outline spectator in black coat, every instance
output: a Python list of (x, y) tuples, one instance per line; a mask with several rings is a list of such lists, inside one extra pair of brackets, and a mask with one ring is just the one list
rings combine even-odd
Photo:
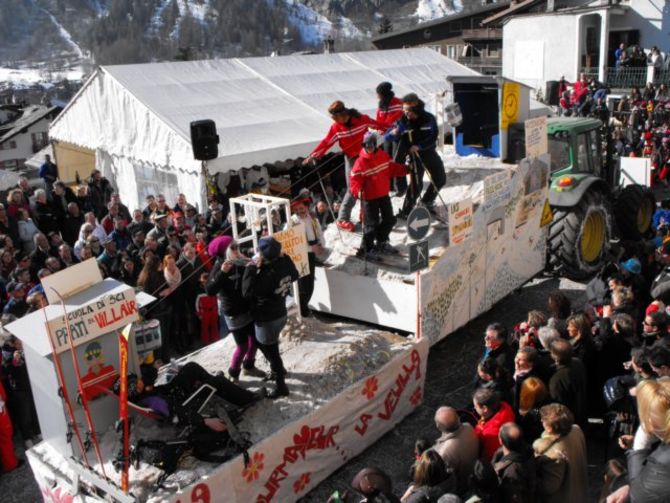
[(500, 428), (499, 436), (501, 447), (494, 455), (492, 462), (493, 467), (497, 474), (500, 484), (501, 499), (503, 503), (533, 503), (535, 499), (536, 471), (535, 459), (533, 449), (525, 442), (521, 429), (515, 423), (506, 423)]
[(40, 231), (46, 234), (59, 231), (59, 223), (57, 218), (53, 211), (52, 207), (48, 202), (46, 192), (39, 188), (35, 193), (35, 205), (34, 210), (36, 218), (35, 222)]
[(484, 341), (485, 345), (484, 358), (492, 358), (496, 360), (500, 366), (511, 376), (514, 370), (514, 349), (509, 345), (508, 338), (508, 332), (504, 325), (500, 323), (492, 323), (486, 329)]
[(67, 206), (67, 214), (61, 228), (61, 234), (64, 241), (72, 247), (78, 240), (81, 227), (84, 223), (84, 218), (76, 202), (70, 202)]
[(587, 392), (586, 371), (581, 361), (572, 356), (572, 347), (569, 342), (563, 339), (559, 339), (552, 342), (550, 349), (551, 354), (556, 366), (556, 370), (549, 383), (549, 389), (552, 400), (566, 406), (573, 414), (578, 425), (585, 426), (587, 421)]
[(276, 387), (268, 396), (273, 399), (288, 395), (289, 391), (285, 383), (285, 371), (279, 351), (279, 335), (286, 323), (287, 313), (285, 299), (291, 288), (293, 282), (298, 280), (299, 275), (297, 269), (289, 257), (281, 253), (281, 243), (271, 237), (264, 237), (259, 242), (260, 256), (246, 267), (244, 274), (242, 290), (244, 297), (252, 302), (251, 312), (254, 320), (256, 340), (264, 354), (270, 360), (271, 370), (276, 376)]
[(111, 196), (114, 191), (109, 180), (102, 176), (101, 172), (97, 169), (92, 172), (88, 182), (88, 199), (97, 218), (100, 220), (104, 217), (107, 212), (107, 206), (111, 199)]

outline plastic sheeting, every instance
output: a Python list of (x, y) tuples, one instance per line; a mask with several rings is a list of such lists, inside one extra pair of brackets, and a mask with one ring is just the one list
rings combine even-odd
[(392, 82), (397, 95), (415, 91), (430, 105), (434, 94), (446, 89), (446, 76), (478, 74), (428, 48), (332, 54), (160, 63), (101, 67), (53, 123), (49, 132), (52, 138), (127, 159), (130, 164), (147, 163), (176, 173), (179, 189), (194, 201), (202, 201), (202, 184), (198, 183), (200, 163), (193, 160), (189, 127), (191, 120), (214, 119), (220, 138), (219, 157), (207, 163), (210, 174), (305, 156), (324, 135), (331, 123), (326, 109), (332, 101), (339, 99), (365, 113), (373, 113), (376, 108), (375, 87), (384, 79)]

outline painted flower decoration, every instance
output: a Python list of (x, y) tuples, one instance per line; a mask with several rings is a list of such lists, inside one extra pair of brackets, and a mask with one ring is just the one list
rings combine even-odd
[(253, 455), (248, 465), (243, 469), (242, 475), (248, 483), (258, 479), (260, 474), (264, 467), (264, 454), (256, 451)]
[(301, 492), (309, 485), (310, 481), (310, 473), (304, 473), (294, 482), (293, 487), (294, 493), (297, 494)]
[(367, 379), (363, 387), (362, 393), (368, 400), (372, 399), (375, 395), (378, 389), (378, 379), (374, 376)]
[(416, 407), (420, 402), (422, 398), (422, 390), (420, 384), (409, 398), (411, 404)]

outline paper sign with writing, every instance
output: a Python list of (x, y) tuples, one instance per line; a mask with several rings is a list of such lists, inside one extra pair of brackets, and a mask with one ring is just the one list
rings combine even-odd
[(300, 277), (309, 276), (308, 246), (304, 224), (300, 223), (286, 230), (274, 233), (273, 237), (281, 243), (283, 252), (291, 258), (299, 273)]
[(473, 213), (472, 200), (469, 198), (449, 205), (449, 241), (450, 245), (457, 245), (467, 240), (471, 236), (473, 228)]
[(525, 137), (526, 157), (537, 157), (548, 152), (547, 122), (545, 116), (531, 119), (525, 121)]
[(507, 169), (486, 177), (483, 182), (484, 188), (484, 207), (487, 209), (505, 205), (511, 200), (511, 192), (510, 173)]
[[(78, 346), (109, 332), (116, 330), (139, 319), (138, 310), (134, 292), (132, 287), (117, 293), (105, 295), (68, 313), (68, 317), (74, 346)], [(57, 352), (60, 353), (69, 349), (69, 343), (67, 337), (67, 327), (63, 316), (48, 321), (48, 329), (53, 339)]]

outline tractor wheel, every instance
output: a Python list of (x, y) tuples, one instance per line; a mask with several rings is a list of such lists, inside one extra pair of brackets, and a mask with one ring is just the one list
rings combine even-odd
[(608, 203), (604, 195), (598, 192), (586, 192), (577, 205), (566, 210), (554, 208), (554, 220), (550, 226), (548, 239), (549, 265), (554, 272), (562, 276), (577, 280), (587, 278), (600, 270), (605, 263), (609, 246), (611, 231), (611, 211)]
[(614, 213), (618, 229), (622, 238), (628, 240), (637, 240), (643, 238), (648, 235), (651, 228), (653, 215), (656, 208), (656, 200), (651, 190), (645, 187), (638, 185), (629, 185), (623, 189), (617, 198), (614, 204)]

